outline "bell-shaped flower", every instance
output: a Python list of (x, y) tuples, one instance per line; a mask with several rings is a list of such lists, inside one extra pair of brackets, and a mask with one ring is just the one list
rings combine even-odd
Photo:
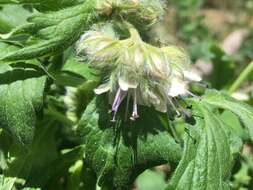
[(125, 98), (127, 101), (127, 110), (131, 101), (132, 103), (132, 112), (131, 119), (134, 120), (139, 117), (138, 110), (138, 105), (152, 106), (157, 110), (161, 112), (167, 112), (169, 105), (174, 107), (172, 99), (180, 95), (191, 95), (191, 93), (188, 89), (188, 83), (192, 81), (199, 82), (201, 78), (189, 70), (189, 59), (184, 51), (174, 46), (171, 46), (159, 48), (146, 43), (142, 40), (138, 32), (133, 28), (129, 28), (130, 37), (126, 39), (120, 40), (104, 33), (96, 31), (90, 31), (83, 35), (79, 43), (77, 48), (79, 52), (85, 52), (92, 65), (104, 73), (104, 82), (94, 90), (97, 95), (108, 92), (111, 100), (112, 110), (114, 114), (113, 121), (120, 106)]

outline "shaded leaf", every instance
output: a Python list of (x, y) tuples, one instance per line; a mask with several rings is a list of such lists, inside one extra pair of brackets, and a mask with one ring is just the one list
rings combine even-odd
[(85, 156), (86, 165), (94, 171), (98, 179), (98, 184), (103, 187), (107, 187), (110, 189), (129, 189), (136, 177), (146, 169), (151, 167), (169, 162), (173, 163), (177, 163), (181, 156), (181, 148), (174, 140), (161, 124), (156, 115), (144, 110), (141, 111), (142, 115), (140, 119), (135, 122), (121, 122), (113, 123), (109, 120), (111, 116), (108, 113), (108, 107), (104, 100), (100, 98), (93, 100), (87, 108), (79, 124), (78, 129), (86, 147), (85, 152), (86, 158)]
[(3, 190), (13, 190), (15, 181), (16, 181), (16, 178), (6, 177), (5, 177), (2, 175), (0, 175), (0, 189)]
[(91, 68), (88, 63), (79, 61), (78, 59), (72, 56), (71, 56), (64, 65), (62, 70), (65, 72), (70, 72), (78, 75), (82, 77), (87, 80), (90, 80), (99, 81), (100, 79), (99, 75), (98, 75), (97, 71)]
[(1, 95), (0, 104), (0, 121), (1, 127), (7, 130), (16, 138), (21, 142), (26, 144), (31, 142), (33, 138), (34, 134), (34, 130), (36, 121), (36, 114), (40, 109), (42, 105), (46, 78), (43, 74), (43, 72), (39, 71), (38, 67), (27, 64), (24, 65), (17, 64), (13, 65), (0, 65), (0, 97)]
[(213, 87), (217, 89), (221, 89), (224, 87), (225, 87), (232, 82), (235, 75), (235, 72), (234, 67), (235, 67), (234, 63), (230, 57), (221, 49), (217, 46), (216, 45), (212, 45), (210, 49), (211, 53), (212, 51), (213, 56), (211, 60), (213, 64), (213, 71), (210, 77), (210, 81)]

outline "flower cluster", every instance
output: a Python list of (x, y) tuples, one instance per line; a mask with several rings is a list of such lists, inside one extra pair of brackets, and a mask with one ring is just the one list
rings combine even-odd
[(127, 39), (120, 40), (105, 33), (96, 31), (90, 31), (84, 34), (78, 44), (78, 52), (85, 52), (92, 65), (103, 72), (106, 76), (102, 85), (95, 89), (95, 93), (98, 94), (109, 92), (112, 106), (112, 111), (114, 114), (114, 121), (117, 111), (125, 98), (127, 101), (127, 111), (130, 100), (133, 104), (133, 110), (131, 115), (131, 119), (134, 120), (139, 117), (137, 109), (138, 109), (138, 105), (152, 106), (157, 110), (161, 112), (167, 112), (169, 106), (174, 106), (172, 99), (177, 96), (191, 94), (187, 88), (189, 81), (201, 81), (200, 77), (189, 71), (189, 59), (183, 50), (173, 46), (163, 47), (159, 48), (146, 43), (142, 40), (137, 30), (133, 28), (129, 28), (130, 37)]
[(108, 15), (106, 16), (113, 14), (115, 11), (116, 15), (121, 15), (119, 16), (123, 17), (125, 16), (128, 20), (131, 16), (134, 20), (138, 19), (142, 21), (142, 22), (146, 21), (150, 23), (151, 24), (155, 22), (163, 15), (164, 9), (164, 2), (161, 0), (97, 0), (97, 3), (96, 8), (99, 13), (103, 15)]

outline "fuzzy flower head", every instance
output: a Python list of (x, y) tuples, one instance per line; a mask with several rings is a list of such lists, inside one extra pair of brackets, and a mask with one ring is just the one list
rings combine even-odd
[(163, 15), (164, 11), (164, 4), (163, 0), (97, 0), (96, 10), (102, 15), (106, 15), (108, 16), (114, 14), (112, 13), (117, 13), (114, 15), (119, 15), (122, 17), (126, 17), (127, 19), (131, 19), (131, 18), (136, 21), (136, 20), (140, 19), (142, 22), (145, 21), (151, 24), (155, 22)]
[(177, 47), (171, 46), (159, 48), (143, 42), (139, 34), (135, 29), (131, 28), (130, 30), (130, 36), (128, 39), (120, 40), (104, 33), (96, 31), (90, 31), (83, 35), (77, 47), (78, 52), (85, 52), (92, 65), (103, 72), (105, 77), (103, 83), (95, 89), (95, 93), (99, 95), (108, 92), (111, 100), (112, 110), (114, 114), (114, 120), (119, 107), (125, 98), (127, 101), (127, 110), (130, 101), (133, 104), (131, 118), (134, 120), (139, 117), (138, 112), (138, 105), (152, 106), (158, 111), (166, 113), (169, 107), (174, 106), (172, 99), (177, 96), (191, 94), (187, 88), (189, 81), (201, 81), (200, 77), (189, 71), (189, 60), (184, 52)]

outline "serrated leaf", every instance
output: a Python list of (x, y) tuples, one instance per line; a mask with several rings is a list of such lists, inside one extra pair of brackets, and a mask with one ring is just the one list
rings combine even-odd
[[(95, 0), (91, 0), (86, 2), (81, 5), (76, 6), (57, 11), (57, 12), (44, 13), (40, 13), (36, 15), (29, 18), (28, 21), (29, 23), (13, 31), (8, 35), (26, 34), (30, 34), (34, 36), (33, 43), (21, 49), (2, 57), (0, 57), (0, 61), (6, 61), (10, 62), (20, 60), (25, 60), (47, 55), (56, 54), (63, 51), (77, 41), (79, 37), (88, 25), (95, 19), (94, 8)], [(9, 36), (7, 35), (3, 36), (4, 37)]]
[(92, 169), (97, 176), (99, 185), (103, 187), (109, 187), (109, 189), (116, 189), (120, 190), (129, 189), (136, 177), (146, 169), (151, 167), (169, 162), (173, 163), (177, 163), (181, 156), (181, 148), (170, 135), (161, 124), (156, 115), (146, 110), (142, 110), (142, 115), (140, 119), (132, 123), (127, 123), (123, 121), (116, 124), (110, 121), (111, 117), (108, 113), (108, 104), (106, 104), (103, 97), (101, 97), (92, 101), (87, 108), (79, 124), (78, 129), (86, 147), (85, 152), (85, 156), (86, 166)]
[(0, 123), (1, 127), (5, 129), (11, 133), (13, 137), (14, 137), (21, 142), (26, 144), (31, 142), (33, 138), (34, 133), (34, 129), (36, 121), (36, 112), (38, 112), (42, 105), (46, 78), (43, 74), (36, 66), (32, 66), (28, 64), (22, 65), (18, 64), (14, 65), (7, 65), (3, 64), (5, 65), (0, 65), (0, 97), (1, 95), (0, 104)]
[(217, 91), (213, 90), (209, 90), (203, 98), (202, 102), (203, 101), (214, 106), (227, 110), (229, 110), (238, 116), (243, 124), (244, 124), (252, 141), (253, 141), (253, 108), (249, 105), (235, 99), (224, 93)]
[(225, 125), (219, 117), (212, 112), (212, 108), (206, 104), (198, 103), (198, 108), (202, 113), (205, 121), (199, 121), (195, 127), (198, 132), (198, 138), (194, 139), (195, 137), (186, 136), (185, 144), (185, 148), (182, 160), (180, 162), (168, 186), (167, 190), (226, 190), (230, 189), (229, 184), (230, 173), (235, 155), (239, 152), (242, 144), (239, 138), (232, 133), (231, 132), (229, 127)]

